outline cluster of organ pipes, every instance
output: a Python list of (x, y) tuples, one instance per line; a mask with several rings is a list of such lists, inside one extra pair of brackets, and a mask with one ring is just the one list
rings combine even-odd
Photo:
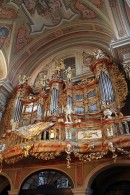
[(99, 83), (101, 96), (101, 102), (104, 104), (110, 104), (114, 103), (115, 99), (114, 88), (113, 90), (112, 82), (109, 77), (110, 76), (106, 75), (103, 71), (101, 71), (99, 79)]

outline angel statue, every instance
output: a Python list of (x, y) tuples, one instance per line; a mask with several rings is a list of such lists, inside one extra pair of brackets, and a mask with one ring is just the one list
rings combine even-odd
[(95, 49), (94, 52), (93, 50), (94, 56), (96, 60), (101, 59), (105, 59), (103, 58), (108, 59), (110, 58), (103, 52), (103, 51), (99, 49)]
[(73, 111), (69, 105), (68, 104), (64, 110), (65, 110), (65, 119), (66, 119), (65, 123), (70, 123), (68, 122), (72, 123), (72, 119), (71, 115), (73, 112)]
[(63, 59), (60, 60), (60, 61), (56, 63), (55, 67), (55, 71), (59, 74), (61, 71), (65, 69), (65, 65), (63, 61)]
[(28, 77), (25, 75), (20, 74), (19, 77), (19, 82), (20, 86), (22, 84), (28, 83), (26, 82), (32, 77)]
[(112, 111), (108, 108), (103, 111), (104, 119), (112, 119)]
[(67, 77), (67, 81), (71, 81), (74, 70), (75, 69), (73, 69), (70, 67), (68, 67), (64, 72), (66, 73)]

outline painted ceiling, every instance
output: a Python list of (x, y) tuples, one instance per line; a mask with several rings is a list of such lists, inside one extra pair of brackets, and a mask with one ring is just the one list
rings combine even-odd
[[(1, 54), (1, 63), (4, 61), (1, 78), (5, 76), (11, 81), (12, 75), (18, 75), (18, 72), (31, 73), (34, 69), (41, 61), (50, 56), (55, 52), (60, 50), (65, 49), (78, 44), (98, 45), (102, 47), (107, 50), (108, 45), (115, 37), (112, 25), (109, 18), (108, 13), (107, 5), (105, 0), (0, 0), (0, 45), (3, 56)], [(7, 66), (4, 74), (4, 66)]]

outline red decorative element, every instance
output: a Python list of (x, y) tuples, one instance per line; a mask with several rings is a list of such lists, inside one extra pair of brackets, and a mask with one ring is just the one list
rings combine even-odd
[(74, 0), (72, 1), (75, 8), (80, 14), (82, 19), (91, 19), (96, 18), (96, 15), (94, 11), (93, 11), (85, 5), (80, 2), (80, 0)]
[(47, 142), (42, 142), (44, 141), (40, 142), (34, 143), (34, 145), (32, 149), (32, 153), (43, 152), (59, 152), (64, 151), (65, 146), (66, 148), (67, 142), (54, 142), (50, 144), (50, 143), (46, 141)]
[(17, 50), (23, 49), (22, 48), (26, 45), (27, 45), (30, 40), (31, 39), (27, 38), (26, 33), (26, 29), (24, 25), (19, 28), (16, 40), (16, 46)]
[(21, 170), (17, 170), (16, 174), (15, 174), (14, 187), (16, 189), (20, 188), (19, 187), (20, 182), (21, 178)]
[(5, 159), (9, 159), (8, 158), (21, 155), (23, 153), (22, 148), (21, 146), (16, 146), (9, 148), (5, 151), (2, 153), (2, 154)]
[(103, 0), (90, 0), (94, 5), (98, 7), (102, 5), (103, 4)]
[(83, 169), (82, 171), (83, 168), (81, 164), (78, 164), (76, 168), (76, 172), (77, 182), (77, 186), (83, 186)]
[(1, 4), (0, 5), (0, 19), (10, 19), (15, 17), (16, 16), (16, 12), (12, 9), (9, 9), (3, 8)]

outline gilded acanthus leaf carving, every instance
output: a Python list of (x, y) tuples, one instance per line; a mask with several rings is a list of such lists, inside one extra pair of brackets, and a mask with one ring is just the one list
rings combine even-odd
[(128, 93), (128, 89), (127, 84), (124, 77), (120, 72), (118, 68), (113, 65), (112, 65), (110, 70), (112, 77), (114, 87), (115, 91), (116, 98), (117, 100), (117, 104), (118, 108), (122, 108), (124, 105), (124, 100), (125, 100)]
[(11, 121), (11, 117), (13, 110), (14, 103), (15, 99), (15, 96), (9, 100), (8, 105), (4, 114), (3, 119), (3, 127), (4, 131), (5, 131), (12, 128), (11, 125), (11, 123), (10, 119)]

